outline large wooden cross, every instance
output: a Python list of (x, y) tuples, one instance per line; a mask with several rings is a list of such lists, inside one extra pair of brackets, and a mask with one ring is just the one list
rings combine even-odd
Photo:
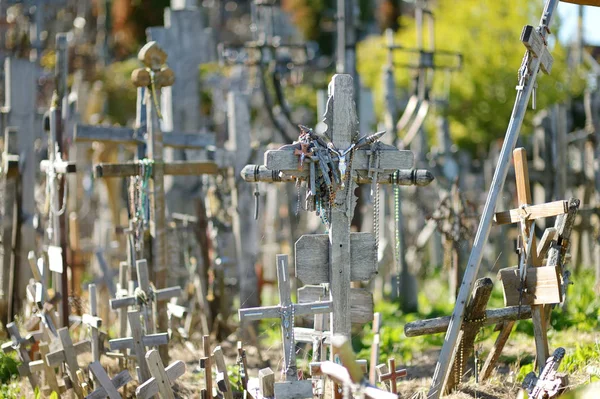
[(109, 341), (109, 346), (112, 351), (116, 350), (127, 349), (133, 350), (139, 367), (139, 382), (147, 381), (151, 376), (150, 372), (145, 361), (146, 347), (163, 345), (167, 345), (169, 339), (167, 333), (149, 334), (144, 334), (142, 328), (140, 317), (140, 312), (128, 312), (128, 318), (132, 337), (114, 339)]
[[(357, 183), (373, 184), (373, 180), (383, 184), (427, 184), (434, 178), (426, 171), (415, 171), (395, 174), (397, 170), (405, 171), (413, 167), (414, 157), (410, 151), (400, 151), (395, 147), (379, 143), (374, 147), (365, 146), (354, 151), (350, 148), (357, 143), (359, 130), (354, 101), (354, 84), (350, 75), (338, 74), (333, 77), (329, 87), (329, 99), (324, 121), (327, 126), (326, 136), (336, 151), (353, 151), (337, 158), (334, 167), (349, 172), (348, 180), (345, 173), (339, 173), (347, 183), (332, 181), (331, 190), (336, 199), (331, 205), (329, 234), (303, 236), (296, 242), (296, 276), (305, 284), (329, 283), (331, 298), (333, 302), (332, 323), (332, 333), (350, 336), (351, 318), (351, 299), (359, 289), (351, 289), (350, 282), (369, 280), (377, 271), (376, 237), (371, 233), (350, 233), (350, 225), (356, 203), (354, 192)], [(279, 150), (265, 152), (265, 166), (248, 165), (241, 174), (246, 181), (272, 181), (309, 180), (308, 185), (312, 186), (316, 160), (305, 159), (299, 171), (299, 155), (294, 151), (297, 146), (286, 146)], [(409, 176), (401, 181), (392, 176)], [(327, 165), (317, 165), (320, 170)], [(379, 163), (374, 169), (373, 163)]]
[(377, 369), (379, 372), (378, 378), (379, 382), (385, 383), (389, 381), (390, 392), (397, 393), (397, 380), (400, 378), (406, 377), (407, 373), (406, 369), (396, 369), (396, 364), (394, 358), (390, 358), (388, 361), (387, 370), (384, 369), (385, 365), (378, 365)]
[(332, 308), (332, 302), (328, 301), (298, 304), (293, 304), (291, 300), (291, 290), (290, 277), (288, 271), (288, 255), (277, 255), (277, 270), (280, 301), (280, 305), (265, 307), (241, 309), (238, 311), (241, 322), (253, 320), (272, 319), (281, 319), (281, 331), (283, 339), (284, 365), (286, 381), (298, 381), (296, 365), (294, 331), (294, 324), (296, 316), (319, 314), (331, 312)]

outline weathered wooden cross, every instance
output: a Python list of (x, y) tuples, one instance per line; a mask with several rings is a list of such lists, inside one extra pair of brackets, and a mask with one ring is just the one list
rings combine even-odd
[(33, 361), (29, 363), (29, 369), (31, 373), (38, 373), (43, 372), (44, 380), (45, 385), (39, 387), (44, 395), (49, 395), (53, 392), (56, 392), (60, 394), (68, 389), (67, 384), (59, 385), (54, 367), (51, 367), (46, 360), (46, 356), (49, 352), (49, 344), (41, 341), (39, 344), (39, 352), (41, 356), (40, 360)]
[(396, 364), (394, 358), (388, 359), (387, 371), (385, 368), (385, 364), (379, 365), (377, 366), (378, 376), (378, 381), (381, 383), (387, 383), (389, 380), (389, 388), (391, 393), (397, 393), (397, 380), (400, 378), (406, 377), (407, 373), (406, 369), (396, 369)]
[(124, 370), (119, 373), (111, 380), (106, 371), (98, 361), (95, 361), (89, 364), (89, 371), (94, 377), (98, 384), (97, 388), (88, 395), (85, 399), (102, 399), (107, 398), (114, 399), (118, 399), (122, 398), (121, 394), (117, 390), (132, 380), (131, 376), (128, 370)]
[[(213, 358), (217, 371), (216, 380), (217, 386), (223, 395), (224, 399), (233, 399), (233, 394), (231, 384), (228, 375), (227, 367), (225, 362), (225, 358), (221, 346), (217, 346), (213, 351)], [(205, 372), (211, 372), (208, 368)], [(208, 393), (212, 395), (211, 391)]]
[(332, 312), (332, 302), (328, 301), (299, 304), (293, 304), (291, 300), (291, 285), (289, 280), (287, 255), (277, 255), (277, 271), (280, 301), (280, 305), (267, 307), (239, 309), (239, 317), (241, 322), (248, 320), (281, 319), (281, 331), (283, 339), (283, 346), (285, 382), (275, 384), (276, 396), (285, 398), (287, 391), (302, 392), (303, 397), (312, 397), (312, 384), (309, 380), (299, 381), (296, 365), (296, 357), (294, 333), (295, 316), (310, 315)]
[(19, 375), (28, 377), (30, 383), (32, 387), (36, 387), (38, 383), (36, 376), (32, 374), (29, 368), (29, 364), (31, 360), (26, 346), (36, 342), (31, 334), (24, 338), (20, 336), (19, 330), (15, 323), (12, 322), (6, 325), (6, 329), (11, 337), (11, 341), (6, 343), (2, 344), (1, 348), (4, 353), (16, 351), (21, 364), (19, 367)]
[(65, 327), (58, 330), (59, 337), (61, 344), (61, 349), (51, 352), (46, 355), (46, 361), (49, 366), (55, 367), (62, 363), (66, 364), (67, 373), (71, 382), (72, 387), (77, 395), (80, 397), (84, 396), (82, 387), (79, 383), (79, 379), (76, 372), (80, 371), (77, 356), (90, 351), (90, 341), (88, 340), (81, 341), (75, 344), (72, 342), (68, 328)]
[[(317, 153), (306, 157), (299, 170), (299, 156), (294, 150), (299, 148), (299, 144), (286, 146), (281, 149), (265, 152), (265, 166), (247, 165), (241, 174), (248, 182), (305, 180), (314, 194), (316, 169), (319, 168), (331, 183), (330, 188), (331, 197), (335, 197), (326, 212), (330, 223), (329, 234), (303, 236), (297, 241), (295, 257), (297, 277), (305, 284), (330, 283), (330, 293), (333, 304), (331, 333), (350, 336), (351, 318), (351, 298), (364, 294), (362, 290), (350, 287), (350, 281), (367, 281), (377, 272), (377, 241), (373, 233), (350, 233), (350, 225), (356, 203), (354, 192), (357, 183), (408, 184), (427, 185), (433, 178), (427, 171), (405, 171), (413, 167), (414, 157), (410, 151), (400, 151), (395, 147), (376, 142), (378, 135), (374, 135), (370, 141), (365, 138), (359, 143), (359, 132), (354, 100), (354, 84), (350, 75), (339, 74), (334, 76), (329, 86), (329, 99), (324, 121), (328, 128), (325, 134), (335, 160), (330, 171), (336, 178), (329, 179), (328, 165), (317, 161)], [(364, 144), (373, 143), (354, 150), (357, 144)], [(399, 180), (400, 175), (408, 178)]]
[(51, 334), (52, 339), (58, 337), (56, 326), (55, 307), (58, 302), (62, 299), (62, 295), (58, 291), (51, 298), (44, 284), (44, 279), (34, 252), (30, 251), (28, 255), (28, 260), (33, 277), (32, 284), (28, 285), (27, 290), (27, 294), (28, 300), (32, 303), (33, 313), (32, 317), (25, 323), (28, 331), (32, 331), (38, 328), (41, 321), (46, 332)]
[(145, 358), (148, 368), (152, 376), (136, 388), (136, 398), (144, 399), (148, 399), (158, 394), (164, 399), (175, 399), (171, 386), (177, 378), (181, 377), (185, 372), (185, 363), (179, 360), (171, 364), (165, 369), (158, 351), (153, 349), (146, 353)]
[(128, 312), (128, 318), (131, 331), (132, 337), (114, 339), (109, 341), (109, 345), (111, 350), (129, 349), (133, 351), (137, 359), (138, 367), (138, 378), (140, 382), (147, 381), (151, 376), (150, 371), (145, 360), (146, 347), (152, 347), (162, 345), (167, 345), (169, 340), (167, 333), (149, 334), (144, 334), (142, 328), (140, 319), (141, 313), (137, 312)]
[(102, 342), (101, 339), (101, 333), (99, 329), (102, 325), (102, 320), (97, 313), (97, 301), (96, 284), (89, 284), (88, 288), (89, 300), (89, 313), (84, 314), (82, 317), (82, 323), (89, 327), (91, 334), (91, 346), (92, 360), (99, 363), (100, 359)]

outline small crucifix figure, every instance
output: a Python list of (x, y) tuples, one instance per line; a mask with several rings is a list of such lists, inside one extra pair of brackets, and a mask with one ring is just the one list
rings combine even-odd
[(146, 347), (151, 347), (168, 344), (168, 333), (150, 334), (144, 335), (140, 319), (140, 312), (128, 312), (128, 318), (132, 337), (115, 339), (108, 341), (111, 351), (126, 349), (133, 350), (139, 367), (138, 374), (140, 382), (144, 382), (151, 378), (151, 374), (144, 357), (146, 353)]
[(97, 383), (96, 389), (89, 394), (85, 399), (102, 399), (106, 398), (115, 399), (121, 399), (122, 397), (118, 390), (132, 380), (131, 376), (128, 370), (124, 370), (119, 373), (112, 379), (110, 378), (105, 370), (98, 361), (94, 361), (89, 366), (90, 373), (94, 376), (94, 378)]
[(281, 305), (257, 308), (239, 309), (239, 315), (240, 321), (251, 320), (273, 319), (277, 318), (281, 320), (281, 331), (283, 339), (284, 363), (284, 371), (286, 381), (298, 381), (295, 352), (294, 323), (296, 316), (329, 313), (333, 310), (331, 301), (318, 302), (298, 304), (293, 304), (291, 300), (291, 288), (288, 271), (288, 255), (277, 255), (277, 271), (280, 301)]
[(65, 327), (58, 330), (58, 333), (62, 348), (46, 355), (46, 361), (50, 367), (54, 367), (64, 363), (67, 365), (67, 371), (73, 388), (76, 394), (82, 397), (83, 396), (83, 388), (79, 383), (79, 379), (76, 372), (80, 371), (77, 359), (77, 356), (90, 351), (91, 344), (89, 340), (85, 340), (74, 344), (71, 339), (68, 327)]
[(21, 364), (19, 367), (19, 374), (28, 378), (31, 385), (34, 388), (38, 386), (38, 381), (35, 375), (32, 374), (29, 368), (29, 364), (31, 360), (26, 346), (34, 343), (35, 339), (30, 335), (24, 338), (20, 335), (19, 330), (15, 323), (11, 322), (5, 327), (11, 338), (12, 341), (2, 344), (1, 348), (4, 353), (8, 353), (14, 351), (16, 351)]
[(148, 399), (158, 394), (163, 399), (175, 399), (171, 386), (177, 378), (181, 377), (185, 372), (185, 363), (179, 360), (171, 364), (165, 369), (158, 351), (153, 349), (146, 353), (145, 358), (147, 366), (153, 376), (136, 388), (136, 398), (143, 399)]
[(388, 369), (387, 373), (382, 372), (381, 365), (378, 366), (378, 370), (380, 373), (378, 377), (379, 382), (385, 383), (385, 382), (389, 381), (390, 392), (397, 393), (397, 380), (400, 378), (406, 377), (407, 373), (406, 369), (396, 369), (395, 359), (391, 357), (388, 361)]

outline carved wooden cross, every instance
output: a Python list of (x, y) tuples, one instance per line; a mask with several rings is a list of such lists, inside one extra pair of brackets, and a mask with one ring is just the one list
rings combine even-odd
[(95, 362), (100, 362), (101, 334), (99, 330), (102, 324), (102, 319), (97, 314), (97, 301), (96, 284), (89, 284), (88, 288), (89, 300), (89, 314), (84, 314), (82, 317), (82, 323), (88, 326), (91, 332), (91, 346), (92, 360)]
[(89, 394), (85, 399), (102, 399), (107, 398), (114, 399), (118, 399), (122, 398), (121, 394), (117, 390), (132, 380), (131, 376), (128, 370), (124, 370), (119, 373), (111, 380), (106, 371), (98, 361), (94, 361), (89, 366), (90, 373), (92, 373), (98, 385), (96, 389)]
[(49, 366), (57, 366), (60, 364), (65, 363), (67, 367), (67, 373), (70, 379), (73, 388), (77, 395), (84, 396), (82, 388), (78, 382), (79, 380), (77, 374), (80, 370), (77, 359), (77, 356), (90, 351), (90, 341), (86, 340), (73, 344), (67, 326), (58, 330), (58, 333), (62, 348), (46, 355), (46, 361)]
[(390, 381), (389, 383), (390, 391), (393, 393), (397, 393), (397, 380), (400, 378), (406, 377), (407, 373), (406, 369), (396, 369), (395, 359), (391, 357), (388, 361), (387, 372), (384, 372), (383, 368), (380, 367), (383, 365), (379, 365), (378, 368), (379, 373), (378, 378), (379, 382), (384, 382)]
[(147, 366), (153, 376), (136, 388), (136, 398), (144, 399), (148, 399), (158, 394), (164, 399), (175, 399), (171, 386), (177, 378), (181, 377), (185, 372), (185, 363), (179, 360), (171, 364), (165, 369), (158, 351), (153, 349), (146, 353), (145, 358)]
[[(354, 101), (354, 85), (351, 75), (339, 74), (334, 76), (329, 86), (329, 99), (324, 121), (328, 128), (326, 133), (333, 147), (339, 154), (334, 166), (339, 170), (348, 169), (347, 173), (340, 173), (342, 182), (332, 181), (331, 192), (336, 198), (331, 205), (329, 235), (313, 235), (301, 237), (296, 244), (296, 276), (305, 284), (329, 283), (331, 298), (333, 302), (332, 333), (350, 336), (351, 318), (350, 303), (356, 289), (351, 289), (350, 282), (369, 280), (377, 270), (376, 239), (372, 233), (350, 233), (350, 225), (356, 203), (354, 192), (357, 182), (372, 184), (369, 173), (373, 163), (377, 162), (376, 181), (385, 184), (428, 184), (433, 178), (427, 171), (398, 173), (403, 176), (410, 175), (408, 181), (395, 179), (395, 172), (413, 168), (414, 158), (410, 151), (400, 151), (395, 147), (377, 143), (354, 150), (350, 150), (358, 141), (358, 124)], [(248, 165), (241, 174), (246, 181), (283, 181), (296, 180), (307, 181), (311, 188), (313, 179), (310, 164), (317, 162), (320, 170), (328, 166), (317, 161), (305, 159), (302, 170), (298, 171), (298, 156), (293, 154), (296, 147), (292, 145), (278, 150), (265, 152), (265, 166)]]
[[(300, 304), (293, 304), (291, 300), (291, 288), (288, 271), (288, 255), (277, 255), (277, 270), (280, 305), (274, 306), (256, 308), (240, 309), (238, 313), (241, 322), (248, 320), (277, 319), (281, 319), (281, 331), (283, 339), (284, 369), (286, 381), (298, 381), (296, 365), (294, 330), (295, 316), (310, 315), (332, 312), (332, 301), (317, 302)], [(277, 392), (277, 383), (275, 389)]]
[(6, 329), (11, 338), (12, 341), (2, 344), (1, 348), (4, 353), (16, 351), (21, 364), (19, 367), (19, 374), (28, 378), (32, 387), (36, 387), (38, 383), (36, 376), (32, 374), (29, 368), (29, 364), (31, 360), (26, 346), (36, 342), (32, 335), (30, 335), (24, 338), (20, 336), (19, 330), (15, 323), (13, 322), (7, 324)]
[(129, 349), (133, 351), (137, 360), (139, 371), (139, 381), (143, 382), (151, 378), (151, 375), (144, 357), (146, 353), (146, 347), (164, 345), (168, 344), (168, 333), (148, 334), (144, 335), (140, 319), (140, 312), (128, 312), (128, 318), (131, 331), (132, 337), (114, 339), (109, 341), (109, 345), (111, 350)]
[(182, 292), (181, 287), (171, 287), (159, 289), (155, 289), (150, 283), (148, 267), (145, 259), (136, 261), (137, 276), (139, 285), (133, 296), (125, 296), (110, 300), (110, 306), (114, 310), (131, 306), (138, 305), (145, 320), (145, 327), (147, 332), (155, 332), (156, 328), (154, 319), (157, 312), (157, 307), (159, 302), (165, 301), (171, 298), (181, 296)]

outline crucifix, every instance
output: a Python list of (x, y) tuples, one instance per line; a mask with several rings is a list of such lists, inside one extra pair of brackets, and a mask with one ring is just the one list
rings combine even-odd
[(24, 338), (20, 335), (19, 330), (15, 323), (13, 322), (7, 324), (6, 329), (11, 338), (12, 341), (2, 344), (1, 348), (4, 353), (8, 353), (16, 350), (19, 359), (21, 363), (18, 371), (21, 376), (27, 376), (32, 387), (38, 386), (38, 381), (35, 375), (32, 374), (29, 367), (31, 360), (26, 346), (34, 343), (36, 341), (31, 334)]
[(15, 281), (18, 277), (16, 269), (20, 261), (20, 238), (22, 217), (21, 198), (22, 193), (18, 149), (18, 130), (13, 127), (7, 127), (4, 132), (4, 147), (1, 155), (0, 172), (0, 196), (3, 200), (0, 206), (0, 306), (0, 317), (4, 325), (14, 318)]
[(390, 392), (397, 393), (397, 380), (400, 378), (406, 377), (407, 373), (406, 369), (396, 369), (396, 364), (394, 358), (388, 359), (387, 371), (384, 369), (385, 365), (377, 365), (378, 377), (378, 381), (381, 383), (386, 383), (389, 381)]
[(329, 87), (329, 98), (324, 120), (328, 128), (323, 136), (303, 127), (299, 142), (311, 142), (311, 154), (305, 158), (300, 171), (298, 157), (293, 151), (301, 147), (299, 143), (285, 146), (278, 150), (265, 152), (265, 166), (247, 165), (241, 173), (247, 182), (267, 181), (271, 182), (288, 181), (307, 182), (307, 209), (317, 210), (330, 234), (302, 236), (296, 244), (296, 275), (305, 284), (330, 283), (330, 297), (333, 303), (331, 333), (350, 336), (351, 316), (350, 303), (354, 292), (361, 289), (351, 289), (350, 282), (369, 280), (377, 270), (377, 234), (367, 233), (350, 233), (350, 225), (356, 203), (354, 191), (357, 183), (373, 184), (376, 191), (380, 184), (410, 184), (427, 185), (434, 177), (426, 170), (406, 170), (412, 168), (414, 159), (413, 154), (379, 142), (380, 133), (360, 138), (353, 96), (354, 85), (350, 75), (334, 75)]
[(277, 318), (281, 320), (281, 331), (283, 339), (284, 368), (285, 382), (275, 384), (276, 397), (285, 397), (286, 392), (293, 387), (296, 392), (301, 391), (303, 395), (308, 395), (303, 397), (312, 397), (312, 385), (309, 380), (299, 381), (296, 366), (296, 357), (294, 333), (295, 316), (310, 315), (328, 313), (332, 311), (332, 302), (328, 301), (299, 304), (293, 304), (291, 300), (291, 289), (290, 278), (288, 270), (288, 255), (277, 255), (277, 269), (280, 304), (276, 306), (254, 308), (240, 309), (238, 313), (241, 322), (253, 320), (272, 319)]
[(77, 374), (80, 370), (79, 365), (77, 360), (77, 356), (90, 351), (90, 341), (86, 340), (73, 344), (70, 335), (68, 327), (64, 327), (58, 330), (59, 339), (61, 344), (61, 349), (51, 352), (46, 355), (46, 361), (49, 366), (55, 367), (65, 362), (67, 372), (73, 389), (79, 397), (83, 397), (83, 389), (79, 382), (79, 378)]
[(175, 399), (171, 386), (177, 378), (181, 377), (185, 372), (185, 363), (179, 360), (171, 364), (165, 369), (158, 351), (153, 349), (146, 353), (145, 358), (148, 368), (152, 376), (136, 388), (136, 398), (145, 399), (149, 399), (158, 394), (163, 399)]
[[(138, 58), (146, 67), (137, 69), (131, 74), (135, 86), (148, 88), (144, 93), (144, 99), (146, 106), (147, 159), (136, 162), (120, 164), (100, 164), (95, 166), (95, 176), (100, 177), (118, 177), (139, 176), (141, 169), (144, 173), (143, 179), (148, 182), (146, 189), (150, 191), (150, 233), (153, 239), (152, 245), (154, 280), (157, 288), (165, 288), (167, 276), (166, 211), (165, 206), (164, 175), (183, 175), (216, 174), (219, 168), (212, 162), (190, 162), (184, 161), (167, 163), (163, 162), (163, 149), (164, 145), (163, 137), (159, 124), (161, 112), (157, 106), (161, 103), (160, 98), (161, 88), (171, 86), (175, 78), (172, 71), (165, 64), (167, 60), (167, 54), (154, 42), (149, 42), (138, 52)], [(160, 330), (166, 330), (168, 322), (166, 312), (162, 312), (157, 315)], [(184, 141), (201, 139), (196, 135), (188, 134), (183, 136)], [(164, 137), (173, 139), (175, 135), (169, 134)], [(165, 360), (168, 356), (166, 352), (162, 352)], [(126, 135), (130, 137), (130, 129)]]
[(97, 381), (96, 389), (89, 394), (85, 399), (104, 399), (108, 397), (110, 399), (121, 399), (122, 397), (118, 390), (132, 380), (131, 376), (128, 370), (123, 370), (111, 379), (98, 360), (89, 364), (89, 372), (94, 376), (96, 383)]
[(128, 318), (132, 337), (114, 339), (109, 341), (109, 345), (111, 350), (129, 349), (133, 351), (137, 360), (138, 368), (138, 378), (141, 383), (151, 378), (151, 375), (144, 357), (146, 353), (146, 347), (152, 347), (162, 345), (167, 345), (169, 340), (167, 333), (149, 334), (144, 334), (140, 319), (141, 313), (136, 311), (134, 312), (128, 312)]

